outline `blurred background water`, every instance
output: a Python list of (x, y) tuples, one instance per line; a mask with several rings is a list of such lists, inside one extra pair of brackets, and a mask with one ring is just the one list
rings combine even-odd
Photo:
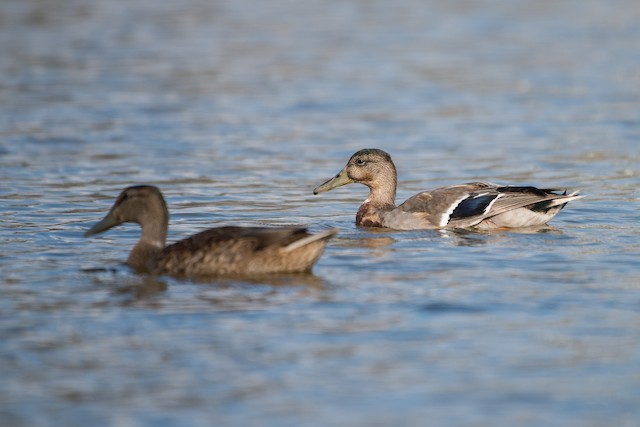
[[(246, 425), (633, 426), (640, 424), (640, 214), (638, 208), (640, 117), (640, 4), (634, 0), (364, 1), (127, 0), (5, 0), (0, 3), (0, 370), (0, 424), (4, 426), (175, 426)], [(170, 241), (216, 225), (308, 225), (315, 231), (331, 226), (341, 230), (310, 275), (257, 280), (220, 280), (204, 283), (138, 276), (122, 265), (139, 234), (135, 225), (124, 226), (97, 239), (84, 239), (81, 234), (105, 213), (122, 187), (142, 183), (159, 185), (171, 208)], [(581, 189), (588, 197), (570, 204), (542, 233), (393, 232), (355, 228), (353, 217), (367, 190), (354, 185), (313, 197), (311, 189), (340, 170), (353, 152), (368, 146), (390, 151), (399, 170), (398, 201), (427, 188), (473, 180)]]

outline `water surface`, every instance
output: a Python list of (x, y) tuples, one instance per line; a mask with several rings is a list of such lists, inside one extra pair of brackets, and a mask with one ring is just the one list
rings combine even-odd
[[(13, 426), (106, 425), (142, 426), (215, 425), (470, 425), (636, 426), (640, 420), (640, 214), (638, 209), (640, 116), (640, 11), (636, 1), (496, 1), (465, 2), (276, 1), (261, 5), (246, 1), (62, 1), (10, 0), (0, 3), (0, 243), (0, 376), (0, 424)], [(314, 231), (336, 226), (340, 231), (310, 275), (254, 280), (217, 280), (204, 283), (138, 276), (122, 264), (139, 235), (136, 226), (128, 225), (91, 240), (81, 234), (105, 213), (122, 187), (142, 183), (160, 185), (171, 208), (170, 241), (216, 225), (308, 225)], [(589, 197), (570, 204), (547, 228), (536, 233), (404, 232), (358, 229), (353, 222), (358, 205), (367, 196), (365, 187), (351, 186), (313, 197), (311, 189), (340, 170), (353, 152), (368, 146), (390, 151), (400, 172), (399, 201), (430, 187), (475, 180), (579, 189)]]

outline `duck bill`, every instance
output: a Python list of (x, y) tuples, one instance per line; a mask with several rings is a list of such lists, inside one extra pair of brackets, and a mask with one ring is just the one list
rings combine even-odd
[(107, 216), (97, 223), (90, 229), (84, 233), (84, 237), (88, 237), (97, 234), (99, 234), (119, 224), (117, 220), (109, 213)]
[(338, 187), (356, 182), (347, 176), (346, 168), (339, 172), (336, 176), (330, 179), (314, 189), (313, 193), (317, 195), (318, 193), (326, 192)]

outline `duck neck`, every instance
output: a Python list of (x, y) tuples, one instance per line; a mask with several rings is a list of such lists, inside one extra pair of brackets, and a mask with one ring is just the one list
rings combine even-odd
[(363, 202), (358, 211), (356, 217), (356, 224), (360, 226), (379, 227), (383, 227), (383, 219), (382, 217), (384, 213), (395, 209), (396, 177), (395, 172), (384, 179), (368, 185), (370, 192), (368, 198)]
[(370, 191), (368, 197), (363, 204), (370, 204), (377, 207), (388, 207), (395, 208), (395, 201), (397, 181), (395, 173), (384, 177), (384, 178), (368, 185)]
[(132, 267), (138, 270), (145, 271), (151, 271), (156, 257), (165, 247), (168, 228), (168, 212), (165, 205), (163, 210), (142, 217), (139, 222), (142, 228), (142, 233), (140, 239), (130, 253), (127, 263)]

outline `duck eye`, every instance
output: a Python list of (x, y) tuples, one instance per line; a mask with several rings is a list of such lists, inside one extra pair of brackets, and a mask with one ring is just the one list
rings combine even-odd
[(359, 166), (363, 166), (367, 163), (366, 162), (364, 159), (360, 158), (356, 160), (356, 164)]

